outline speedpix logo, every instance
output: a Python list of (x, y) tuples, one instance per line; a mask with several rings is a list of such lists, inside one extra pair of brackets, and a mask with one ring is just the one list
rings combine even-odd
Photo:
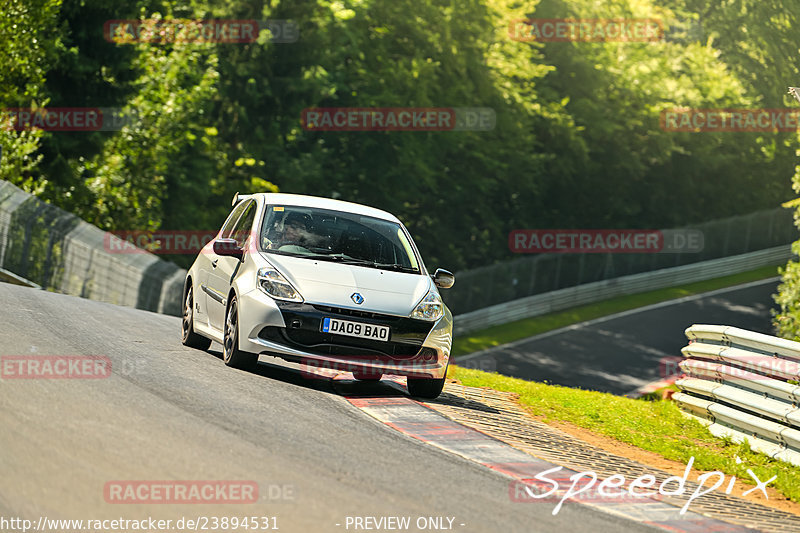
[[(568, 476), (555, 475), (564, 468), (559, 466), (541, 472), (531, 479), (512, 481), (508, 488), (511, 501), (523, 503), (546, 502), (557, 502), (552, 512), (556, 516), (564, 504), (570, 500), (607, 503), (614, 502), (628, 503), (645, 498), (658, 500), (663, 496), (677, 496), (685, 494), (694, 459), (691, 456), (682, 476), (671, 476), (659, 482), (654, 474), (645, 474), (629, 481), (623, 474), (614, 474), (601, 480), (594, 471), (579, 472)], [(727, 476), (719, 470), (698, 475), (696, 485), (685, 503), (680, 510), (681, 515), (685, 514), (693, 501), (723, 486)], [(743, 492), (742, 497), (754, 491), (761, 491), (768, 498), (766, 486), (777, 478), (776, 475), (762, 482), (749, 467), (746, 471), (757, 485)], [(735, 486), (736, 476), (731, 476), (725, 489), (725, 494), (731, 494)], [(741, 464), (741, 460), (737, 457), (736, 462)], [(712, 478), (715, 482), (707, 484)]]

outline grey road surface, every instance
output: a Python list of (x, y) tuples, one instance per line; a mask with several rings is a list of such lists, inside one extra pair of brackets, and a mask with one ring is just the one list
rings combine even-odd
[[(644, 531), (648, 528), (574, 504), (552, 517), (553, 504), (512, 503), (509, 499), (509, 478), (403, 435), (365, 415), (336, 393), (329, 381), (304, 379), (293, 369), (262, 363), (253, 374), (224, 367), (216, 344), (208, 352), (181, 347), (177, 318), (0, 283), (0, 355), (102, 355), (112, 359), (112, 374), (106, 379), (2, 379), (0, 392), (0, 516), (37, 520), (41, 516), (70, 519), (215, 517), (276, 516), (281, 532), (345, 532), (346, 516), (406, 516), (455, 517), (453, 530), (468, 532), (519, 532), (569, 530), (595, 532)], [(103, 487), (111, 480), (253, 480), (260, 485), (263, 500), (256, 504), (218, 504), (106, 503)], [(394, 388), (378, 384), (379, 392), (398, 394)]]
[(686, 345), (685, 329), (695, 323), (730, 325), (772, 335), (770, 310), (774, 305), (771, 295), (777, 292), (778, 279), (771, 279), (685, 298), (574, 325), (457, 359), (459, 365), (495, 371), (508, 376), (618, 394), (626, 394), (647, 383), (664, 378), (667, 373), (675, 372), (681, 348)]

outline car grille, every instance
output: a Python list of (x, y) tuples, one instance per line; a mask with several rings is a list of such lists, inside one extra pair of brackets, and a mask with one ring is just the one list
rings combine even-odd
[(357, 310), (342, 308), (317, 305), (313, 305), (314, 308), (326, 314), (326, 316), (330, 316), (330, 314), (353, 317), (366, 318), (392, 321), (401, 318), (395, 316), (379, 314)]
[[(407, 359), (416, 356), (420, 351), (422, 344), (433, 326), (430, 322), (413, 319), (339, 308), (292, 303), (280, 303), (280, 308), (287, 328), (266, 327), (258, 334), (261, 338), (297, 349), (323, 355), (351, 356), (360, 358), (381, 357), (389, 357), (395, 359)], [(389, 342), (326, 333), (321, 331), (321, 322), (326, 317), (355, 320), (365, 323), (389, 326), (392, 330)]]

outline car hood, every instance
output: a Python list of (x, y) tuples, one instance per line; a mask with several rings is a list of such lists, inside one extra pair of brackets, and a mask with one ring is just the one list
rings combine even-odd
[[(385, 314), (408, 316), (433, 285), (426, 275), (405, 273), (352, 265), (273, 254), (262, 253), (263, 257), (283, 274), (289, 282), (299, 291), (307, 303), (336, 307), (340, 307)], [(359, 306), (350, 297), (357, 292), (365, 299)]]

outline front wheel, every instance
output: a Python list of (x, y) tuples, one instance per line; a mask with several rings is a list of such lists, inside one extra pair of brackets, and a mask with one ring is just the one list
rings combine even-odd
[(193, 325), (193, 311), (194, 307), (193, 296), (193, 290), (191, 282), (187, 289), (183, 312), (182, 323), (182, 344), (186, 346), (203, 350), (207, 350), (210, 346), (211, 340), (194, 332)]
[(233, 295), (227, 310), (224, 330), (223, 355), (223, 360), (226, 365), (232, 367), (245, 370), (254, 368), (258, 360), (258, 355), (240, 350), (238, 344), (239, 329), (238, 328), (238, 306), (236, 297)]
[(419, 378), (407, 377), (407, 386), (409, 394), (413, 397), (428, 399), (435, 399), (441, 394), (447, 377), (447, 370), (449, 367), (449, 360), (443, 376), (441, 379)]

